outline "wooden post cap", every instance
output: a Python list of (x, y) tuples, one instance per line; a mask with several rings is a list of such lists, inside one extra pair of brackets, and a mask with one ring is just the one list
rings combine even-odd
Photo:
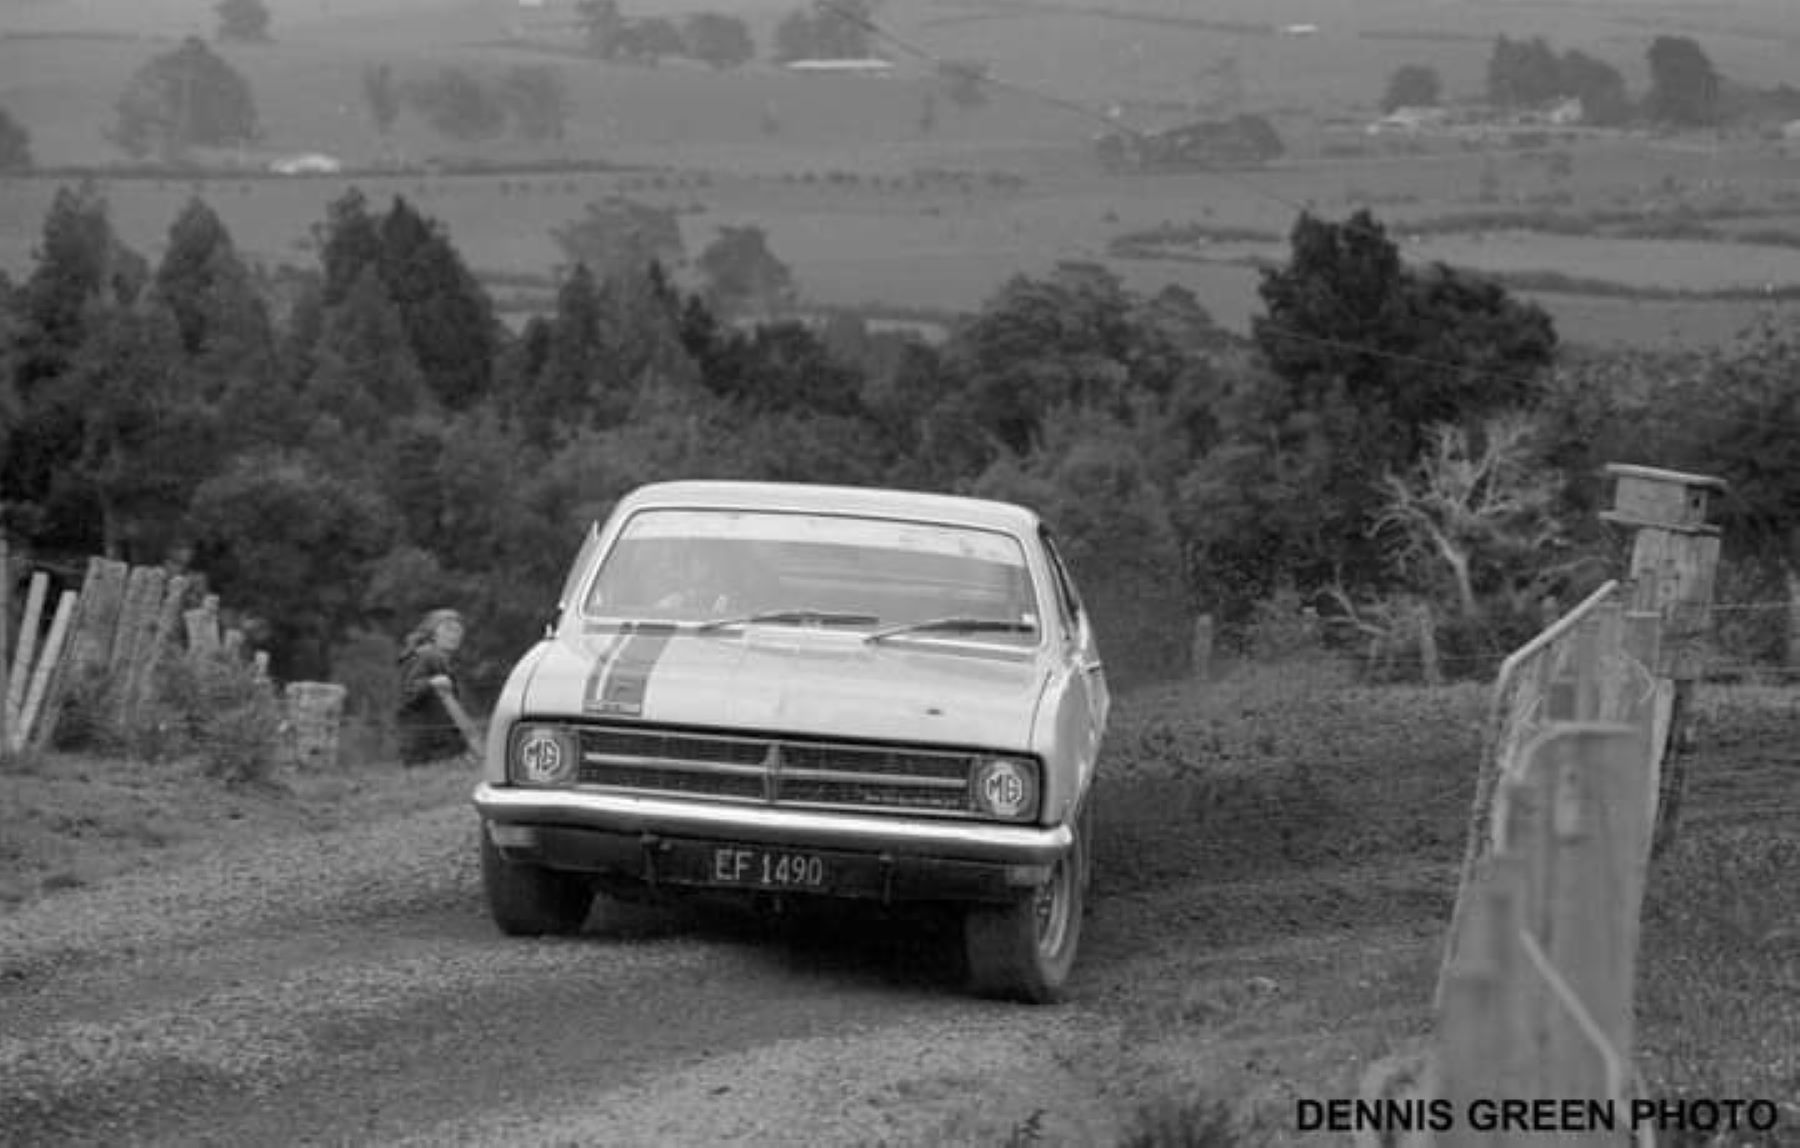
[(1604, 474), (1616, 480), (1612, 507), (1600, 513), (1602, 519), (1622, 525), (1657, 528), (1692, 533), (1717, 534), (1718, 527), (1706, 523), (1711, 496), (1727, 489), (1727, 483), (1715, 477), (1615, 462), (1604, 467)]

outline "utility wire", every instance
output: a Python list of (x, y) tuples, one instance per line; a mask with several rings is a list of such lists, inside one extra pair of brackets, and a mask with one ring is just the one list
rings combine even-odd
[[(1538, 379), (1380, 348), (1369, 344), (1301, 332), (1264, 319), (1261, 329), (1280, 338), (1359, 354), (1391, 362), (1439, 369), (1459, 375), (1518, 385), (1536, 386)], [(1154, 136), (1080, 103), (1030, 85), (1001, 79), (985, 68), (967, 68), (975, 81), (1000, 89), (1013, 91), (1100, 123), (1144, 142)], [(923, 47), (898, 34), (871, 17), (842, 5), (838, 0), (817, 0), (818, 5), (865, 29), (870, 34), (912, 56), (929, 63), (940, 71), (968, 67)], [(1204, 170), (1204, 174), (1239, 187), (1265, 199), (1304, 213), (1309, 207), (1259, 183), (1226, 171)], [(1731, 420), (1746, 425), (1765, 426), (1760, 419)]]

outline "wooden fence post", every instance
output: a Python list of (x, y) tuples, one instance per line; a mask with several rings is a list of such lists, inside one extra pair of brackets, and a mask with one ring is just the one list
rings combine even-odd
[(51, 680), (56, 673), (65, 642), (65, 638), (78, 597), (75, 591), (64, 591), (59, 600), (49, 635), (46, 640), (22, 708), (17, 730), (13, 737), (13, 749), (23, 750), (40, 713), (44, 712), (44, 704)]
[(1190, 675), (1200, 681), (1210, 681), (1215, 638), (1214, 618), (1211, 613), (1203, 613), (1196, 619), (1193, 630), (1190, 655)]
[(1676, 839), (1687, 772), (1686, 750), (1692, 739), (1692, 692), (1701, 673), (1721, 542), (1718, 529), (1706, 522), (1709, 498), (1726, 487), (1715, 477), (1611, 463), (1605, 473), (1617, 479), (1613, 506), (1600, 517), (1635, 530), (1629, 577), (1634, 584), (1633, 609), (1659, 611), (1665, 620), (1656, 673), (1673, 683), (1661, 747), (1656, 819), (1651, 852), (1659, 854)]
[(133, 656), (123, 686), (120, 708), (120, 729), (128, 734), (135, 724), (138, 708), (154, 693), (156, 672), (173, 633), (190, 581), (186, 575), (176, 575), (168, 579), (156, 612), (150, 616), (154, 626), (148, 639)]
[(1416, 606), (1415, 619), (1422, 678), (1425, 685), (1435, 687), (1443, 684), (1443, 679), (1435, 620), (1430, 604), (1422, 601)]
[(50, 682), (39, 721), (32, 735), (32, 744), (41, 747), (50, 743), (63, 708), (62, 703), (71, 683), (95, 667), (103, 667), (109, 658), (129, 569), (123, 562), (95, 557), (90, 559), (79, 597), (78, 608), (71, 625), (67, 650)]
[(134, 693), (140, 674), (140, 668), (155, 641), (165, 594), (166, 572), (162, 567), (143, 566), (133, 569), (128, 582), (127, 601), (114, 640), (109, 687), (112, 722), (121, 733), (128, 728), (135, 705)]
[(0, 526), (0, 752), (4, 752), (11, 743), (12, 720), (7, 700), (10, 695), (10, 617), (12, 590), (12, 576), (9, 545), (5, 530)]
[(184, 612), (188, 649), (194, 653), (209, 655), (217, 652), (221, 644), (218, 628), (218, 615), (219, 601), (217, 595), (205, 595), (202, 606)]
[(43, 609), (48, 591), (48, 576), (40, 571), (31, 580), (17, 646), (15, 650), (9, 688), (4, 700), (9, 728), (17, 729), (21, 720), (25, 695), (33, 665)]

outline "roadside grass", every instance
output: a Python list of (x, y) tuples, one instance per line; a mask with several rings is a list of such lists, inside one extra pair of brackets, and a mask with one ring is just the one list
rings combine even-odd
[[(1096, 915), (1117, 935), (1096, 939), (1108, 965), (1096, 1004), (1122, 1021), (1119, 1054), (1143, 1065), (1144, 1086), (1127, 1112), (1122, 1146), (1307, 1143), (1294, 1126), (1294, 1097), (1355, 1097), (1371, 1062), (1429, 1047), (1432, 997), (1465, 832), (1488, 689), (1479, 683), (1437, 689), (1357, 686), (1337, 663), (1301, 662), (1239, 668), (1212, 682), (1172, 683), (1121, 697), (1096, 807)], [(1731, 1142), (1773, 1147), (1800, 1125), (1800, 755), (1791, 747), (1800, 713), (1793, 690), (1713, 685), (1699, 693), (1702, 722), (1680, 840), (1651, 870), (1639, 956), (1637, 1066), (1652, 1097), (1769, 1099), (1787, 1106), (1774, 1133)], [(1671, 1128), (1660, 1141), (1693, 1148), (1722, 1142)], [(1166, 990), (1143, 992), (1138, 968), (1155, 969)]]
[(317, 833), (348, 824), (439, 807), (464, 798), (474, 785), (472, 771), (449, 765), (405, 771), (395, 764), (344, 764), (332, 770), (279, 769), (266, 780), (228, 783), (211, 774), (207, 762), (194, 758), (153, 763), (134, 758), (51, 752), (22, 754), (0, 761), (0, 916), (56, 891), (94, 885), (137, 869), (188, 863), (219, 847), (283, 835)]
[[(1772, 1100), (1786, 1104), (1779, 1127), (1766, 1139), (1733, 1140), (1737, 1143), (1776, 1145), (1800, 1128), (1800, 836), (1793, 825), (1740, 828), (1719, 820), (1685, 835), (1653, 870), (1644, 915), (1637, 994), (1638, 1064), (1649, 1093), (1663, 1098)], [(1703, 1145), (1705, 1137), (1682, 1138), (1674, 1129), (1662, 1143)], [(1789, 780), (1800, 789), (1800, 773)]]

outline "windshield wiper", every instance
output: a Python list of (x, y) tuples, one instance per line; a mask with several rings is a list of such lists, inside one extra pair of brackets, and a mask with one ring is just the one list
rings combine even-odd
[(871, 625), (879, 622), (879, 618), (873, 614), (823, 611), (808, 609), (782, 609), (714, 619), (700, 623), (695, 629), (700, 632), (741, 625), (767, 623), (793, 625)]
[(891, 626), (868, 634), (864, 640), (871, 643), (896, 635), (923, 632), (1014, 633), (1035, 633), (1038, 627), (1032, 623), (1015, 620), (966, 616), (948, 616)]

